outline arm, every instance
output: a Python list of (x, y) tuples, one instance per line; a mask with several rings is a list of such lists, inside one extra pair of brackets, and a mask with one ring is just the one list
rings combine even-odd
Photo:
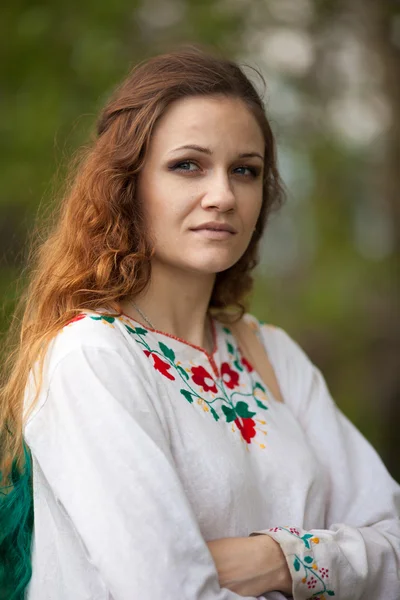
[(25, 437), (54, 494), (66, 511), (81, 539), (89, 560), (97, 569), (114, 600), (131, 600), (135, 598), (158, 600), (234, 600), (242, 597), (227, 589), (221, 589), (214, 563), (175, 469), (166, 434), (151, 401), (153, 390), (145, 388), (134, 360), (113, 350), (94, 347), (72, 349), (58, 364), (52, 374), (46, 401), (25, 427)]
[(296, 383), (296, 388), (283, 390), (286, 397), (292, 399), (297, 397), (298, 401), (290, 400), (310, 443), (324, 467), (329, 478), (330, 488), (324, 528), (305, 530), (295, 524), (278, 523), (271, 529), (250, 534), (263, 533), (269, 535), (281, 545), (293, 578), (293, 595), (295, 600), (335, 597), (339, 600), (397, 600), (400, 596), (400, 530), (399, 521), (400, 499), (400, 487), (390, 476), (374, 449), (336, 406), (330, 395), (322, 375), (301, 350), (284, 332), (280, 331), (281, 339), (287, 350), (285, 361), (293, 371), (291, 380)]
[(278, 543), (268, 536), (261, 535), (253, 537), (246, 537), (224, 538), (211, 541), (207, 543), (217, 568), (220, 585), (229, 589), (243, 596), (256, 596), (264, 593), (268, 590), (280, 590), (290, 595), (292, 586), (292, 579), (283, 553)]

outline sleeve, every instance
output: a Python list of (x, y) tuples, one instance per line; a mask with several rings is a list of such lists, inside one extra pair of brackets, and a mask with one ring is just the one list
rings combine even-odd
[(46, 401), (26, 428), (26, 437), (31, 449), (56, 497), (70, 518), (84, 545), (89, 560), (97, 569), (114, 600), (129, 600), (136, 598), (159, 600), (235, 600), (243, 597), (219, 586), (217, 570), (175, 469), (167, 437), (160, 419), (151, 402), (151, 389), (146, 389), (134, 359), (123, 358), (116, 350), (93, 347), (84, 347), (69, 352), (57, 365), (51, 377)]
[[(285, 555), (293, 580), (292, 592), (294, 600), (320, 600), (335, 597), (339, 600), (400, 600), (400, 487), (389, 474), (375, 450), (356, 428), (338, 408), (331, 397), (324, 379), (320, 372), (309, 360), (300, 347), (279, 329), (289, 350), (285, 357), (277, 360), (276, 366), (281, 379), (291, 379), (292, 383), (283, 385), (287, 403), (291, 404), (293, 398), (298, 397), (299, 401), (293, 401), (293, 408), (305, 432), (327, 475), (330, 487), (327, 502), (325, 527), (307, 530), (296, 524), (277, 523), (275, 527), (250, 534), (255, 535), (262, 533), (269, 535), (279, 543)], [(307, 519), (312, 522), (312, 512)]]

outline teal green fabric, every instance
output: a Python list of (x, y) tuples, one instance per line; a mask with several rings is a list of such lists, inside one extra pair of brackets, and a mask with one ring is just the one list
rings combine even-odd
[(14, 460), (12, 471), (12, 484), (8, 487), (1, 484), (1, 473), (0, 477), (0, 600), (23, 600), (25, 596), (25, 590), (30, 580), (32, 571), (31, 564), (31, 546), (33, 527), (33, 501), (32, 478), (32, 463), (28, 447), (24, 445), (25, 464), (23, 469), (18, 469)]

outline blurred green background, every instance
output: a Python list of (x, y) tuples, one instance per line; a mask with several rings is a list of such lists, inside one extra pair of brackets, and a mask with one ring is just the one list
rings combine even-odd
[[(56, 191), (65, 176), (68, 159), (89, 138), (97, 113), (113, 88), (135, 63), (150, 55), (168, 50), (180, 43), (202, 43), (220, 50), (241, 63), (258, 67), (267, 81), (264, 97), (278, 144), (280, 169), (287, 188), (287, 203), (271, 220), (262, 249), (251, 310), (261, 319), (283, 327), (300, 343), (323, 372), (336, 402), (375, 446), (394, 477), (400, 481), (400, 444), (399, 317), (397, 309), (400, 283), (398, 278), (400, 159), (400, 5), (397, 1), (355, 0), (119, 0), (53, 1), (7, 0), (0, 10), (1, 79), (0, 288), (2, 307), (0, 330), (6, 332), (19, 288), (17, 282), (26, 260), (26, 243), (39, 210), (57, 200)], [(250, 67), (245, 71), (260, 86)]]

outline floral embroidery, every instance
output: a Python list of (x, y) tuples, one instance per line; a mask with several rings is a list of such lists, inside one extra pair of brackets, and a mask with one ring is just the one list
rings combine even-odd
[(108, 324), (113, 324), (116, 318), (108, 315), (100, 315), (98, 316), (91, 316), (90, 318), (93, 320), (98, 320)]
[[(133, 327), (124, 319), (120, 319), (129, 333), (133, 335), (138, 344), (142, 346), (147, 357), (152, 359), (153, 367), (169, 380), (180, 380), (183, 384), (180, 390), (181, 395), (191, 404), (195, 401), (218, 422), (222, 415), (216, 409), (217, 403), (227, 423), (232, 423), (240, 433), (242, 440), (249, 444), (253, 441), (259, 431), (266, 435), (266, 431), (260, 428), (257, 422), (265, 426), (265, 420), (254, 418), (257, 413), (250, 410), (247, 398), (256, 403), (259, 408), (265, 411), (269, 408), (263, 402), (266, 398), (266, 390), (260, 382), (254, 381), (251, 371), (247, 367), (246, 372), (251, 382), (251, 393), (241, 392), (241, 375), (244, 371), (245, 363), (241, 362), (243, 358), (233, 344), (228, 340), (227, 348), (235, 369), (227, 362), (221, 364), (221, 378), (214, 378), (209, 371), (201, 365), (196, 365), (185, 368), (176, 359), (175, 353), (172, 348), (159, 341), (158, 348), (151, 347), (146, 339), (148, 331), (141, 327)], [(231, 334), (230, 330), (223, 328), (224, 332)], [(266, 448), (261, 442), (260, 447)]]
[(252, 438), (256, 436), (256, 432), (255, 427), (256, 424), (253, 419), (247, 418), (241, 420), (239, 419), (235, 419), (235, 423), (240, 430), (243, 437), (247, 443), (250, 443)]
[(241, 362), (245, 367), (248, 373), (250, 373), (254, 370), (252, 366), (249, 362), (245, 357), (242, 357)]
[(168, 363), (164, 361), (158, 356), (154, 353), (151, 352), (145, 349), (144, 354), (149, 357), (150, 355), (153, 360), (153, 364), (154, 368), (167, 378), (170, 380), (175, 380), (175, 378), (172, 374), (168, 372), (171, 368), (171, 367)]
[(307, 549), (311, 549), (310, 542), (315, 544), (319, 544), (319, 538), (314, 536), (314, 535), (306, 532), (302, 537), (298, 528), (290, 527), (279, 527), (281, 526), (268, 529), (272, 532), (285, 531), (290, 534), (298, 538), (303, 542)]
[[(335, 596), (334, 590), (328, 589), (327, 582), (324, 580), (329, 578), (329, 569), (318, 566), (313, 555), (307, 554), (302, 558), (296, 554), (293, 561), (293, 567), (296, 572), (300, 572), (301, 568), (305, 571), (301, 581), (311, 591), (318, 588), (307, 600), (323, 600), (326, 598), (325, 593), (329, 596)], [(288, 527), (278, 527), (270, 528), (269, 531), (275, 533), (280, 532), (284, 532), (297, 538), (302, 541), (307, 550), (312, 550), (311, 544), (319, 544), (319, 538), (310, 533), (305, 532), (302, 536), (298, 528)]]
[(210, 391), (217, 394), (217, 388), (213, 378), (203, 366), (199, 366), (197, 367), (192, 367), (191, 371), (192, 373), (192, 378), (194, 382), (201, 387), (202, 387), (205, 392)]
[(313, 557), (308, 555), (301, 559), (299, 556), (295, 555), (293, 565), (295, 571), (299, 572), (302, 567), (304, 570), (304, 576), (301, 581), (305, 585), (307, 585), (308, 590), (313, 591), (316, 587), (317, 589), (312, 595), (307, 598), (307, 600), (323, 600), (326, 598), (325, 593), (329, 596), (335, 596), (334, 590), (328, 589), (327, 582), (323, 580), (329, 578), (329, 569), (321, 568), (318, 567)]
[(321, 568), (320, 571), (321, 577), (324, 578), (328, 578), (329, 576), (329, 569)]
[(239, 374), (230, 367), (228, 363), (224, 362), (221, 366), (221, 372), (223, 380), (225, 384), (229, 389), (233, 389), (239, 385)]
[(87, 316), (84, 314), (80, 314), (76, 316), (69, 321), (67, 322), (65, 326), (67, 326), (73, 323), (81, 320), (85, 318)]
[[(259, 425), (264, 426), (267, 422), (262, 418), (257, 418), (257, 412), (250, 408), (249, 403), (256, 404), (258, 408), (267, 411), (269, 407), (265, 404), (266, 396), (266, 390), (260, 382), (255, 380), (256, 375), (253, 368), (241, 353), (235, 342), (230, 329), (226, 327), (221, 328), (227, 336), (226, 343), (229, 359), (221, 364), (220, 377), (214, 377), (203, 365), (184, 365), (177, 360), (173, 349), (159, 340), (157, 347), (152, 347), (147, 339), (149, 331), (141, 326), (132, 324), (132, 320), (128, 319), (121, 315), (117, 317), (106, 315), (89, 315), (91, 319), (99, 321), (114, 328), (114, 323), (117, 318), (142, 349), (145, 355), (151, 361), (152, 367), (167, 380), (181, 382), (180, 394), (191, 404), (195, 402), (207, 413), (211, 414), (215, 421), (219, 421), (222, 415), (227, 423), (232, 423), (232, 432), (239, 431), (242, 440), (248, 446), (254, 442), (258, 432), (264, 435), (268, 433)], [(246, 394), (245, 387), (243, 379), (247, 379), (250, 384)], [(80, 315), (74, 320), (79, 320), (88, 315)], [(265, 449), (265, 444), (261, 442), (258, 447)]]

